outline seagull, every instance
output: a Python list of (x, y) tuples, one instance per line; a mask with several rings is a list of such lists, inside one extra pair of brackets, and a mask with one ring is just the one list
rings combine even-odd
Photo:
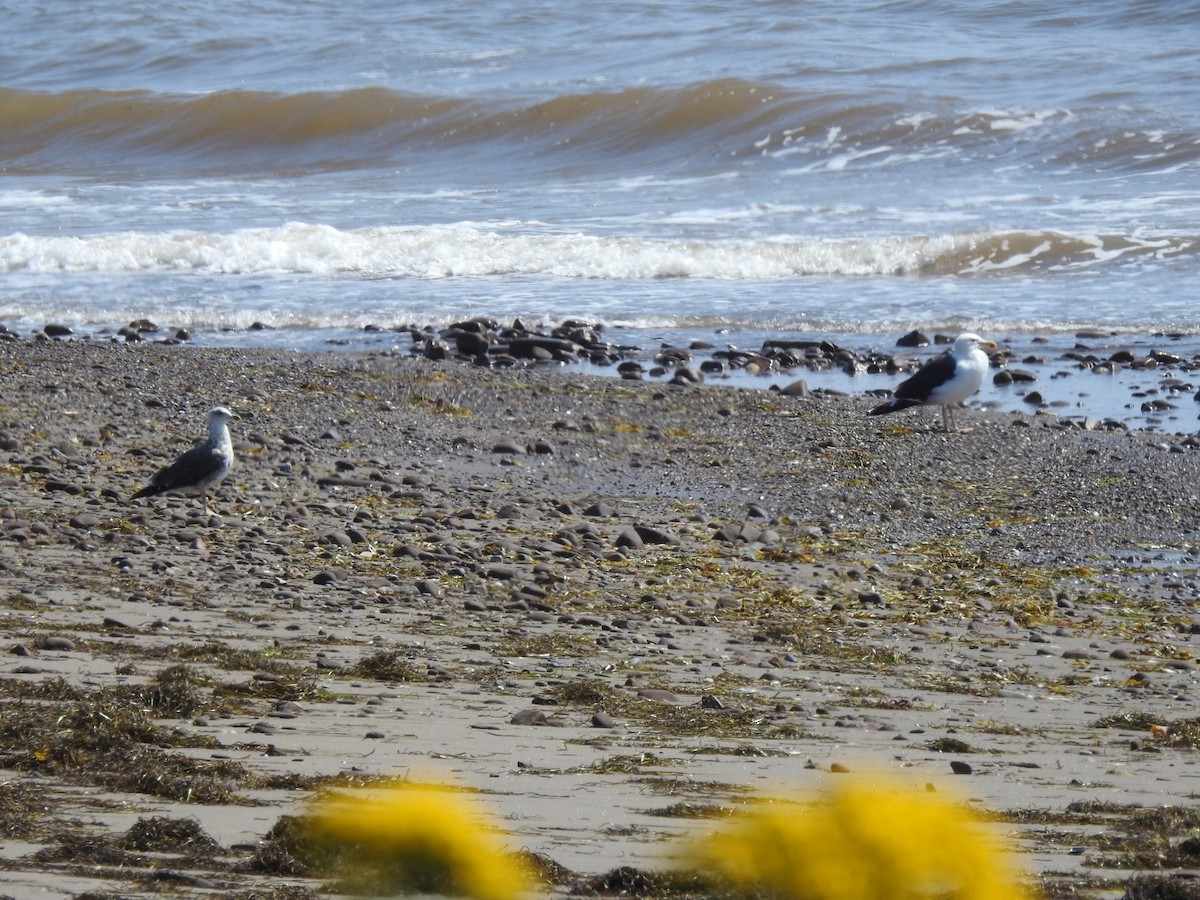
[(891, 399), (867, 412), (870, 416), (882, 415), (915, 406), (933, 404), (942, 406), (943, 425), (946, 432), (956, 431), (952, 407), (961, 403), (979, 390), (989, 366), (989, 358), (979, 347), (996, 347), (995, 343), (972, 333), (963, 333), (957, 337), (948, 351), (928, 361), (910, 377), (896, 388)]
[(208, 437), (204, 442), (183, 453), (175, 461), (159, 470), (143, 488), (133, 495), (132, 499), (153, 496), (168, 492), (192, 493), (199, 492), (203, 499), (205, 511), (210, 514), (207, 498), (207, 488), (226, 478), (232, 467), (234, 458), (231, 438), (227, 425), (229, 420), (237, 416), (225, 407), (216, 407), (210, 411), (207, 417)]

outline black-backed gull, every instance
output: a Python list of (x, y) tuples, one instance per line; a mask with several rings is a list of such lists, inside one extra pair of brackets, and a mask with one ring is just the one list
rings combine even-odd
[(882, 415), (911, 407), (934, 404), (942, 406), (943, 426), (947, 432), (956, 430), (952, 408), (976, 393), (980, 388), (989, 366), (988, 356), (981, 350), (981, 346), (996, 347), (995, 343), (972, 333), (964, 333), (957, 337), (949, 350), (931, 359), (895, 389), (892, 398), (867, 412), (870, 416)]
[(231, 438), (227, 423), (236, 416), (226, 407), (216, 407), (210, 411), (207, 417), (208, 437), (204, 442), (183, 453), (175, 461), (159, 470), (146, 486), (133, 495), (133, 499), (154, 496), (168, 492), (200, 494), (208, 513), (207, 488), (223, 480), (231, 470), (234, 458)]

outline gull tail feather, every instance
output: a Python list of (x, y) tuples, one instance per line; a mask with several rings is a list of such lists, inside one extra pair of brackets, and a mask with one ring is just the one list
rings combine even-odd
[(923, 405), (922, 401), (897, 397), (893, 397), (887, 401), (873, 408), (867, 412), (867, 416), (876, 416), (890, 413), (917, 406)]

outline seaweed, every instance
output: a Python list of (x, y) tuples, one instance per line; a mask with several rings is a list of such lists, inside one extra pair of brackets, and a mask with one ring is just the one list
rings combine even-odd
[(409, 663), (403, 659), (398, 651), (378, 651), (361, 659), (348, 669), (348, 673), (354, 676), (380, 682), (424, 682), (428, 680), (425, 674), (419, 672)]
[(12, 840), (26, 839), (36, 834), (49, 806), (49, 796), (44, 786), (36, 784), (5, 782), (0, 784), (0, 836)]

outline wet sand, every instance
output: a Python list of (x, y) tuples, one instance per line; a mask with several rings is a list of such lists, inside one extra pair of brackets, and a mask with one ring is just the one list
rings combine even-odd
[[(627, 381), (558, 368), (490, 369), (387, 352), (316, 354), (88, 342), (0, 342), (0, 589), (6, 633), (2, 809), (18, 810), (6, 834), (0, 892), (156, 894), (167, 871), (179, 891), (319, 891), (320, 881), (263, 867), (263, 842), (280, 817), (298, 813), (317, 786), (413, 773), (459, 781), (504, 822), (514, 847), (538, 853), (569, 870), (554, 890), (566, 891), (621, 866), (664, 868), (675, 837), (705, 827), (754, 792), (826, 787), (846, 769), (957, 793), (993, 816), (1032, 881), (1106, 897), (1131, 868), (1116, 869), (1139, 811), (1194, 804), (1197, 791), (1196, 678), (1200, 456), (1189, 440), (1140, 431), (1085, 430), (1050, 416), (963, 410), (964, 433), (943, 435), (932, 410), (868, 420), (872, 398)], [(192, 498), (127, 499), (162, 465), (203, 435), (203, 415), (215, 404), (234, 409), (235, 471), (211, 496), (212, 517)], [(194, 819), (215, 850), (129, 849), (129, 830), (147, 818)], [(119, 745), (119, 758), (79, 737), (88, 730)]]

